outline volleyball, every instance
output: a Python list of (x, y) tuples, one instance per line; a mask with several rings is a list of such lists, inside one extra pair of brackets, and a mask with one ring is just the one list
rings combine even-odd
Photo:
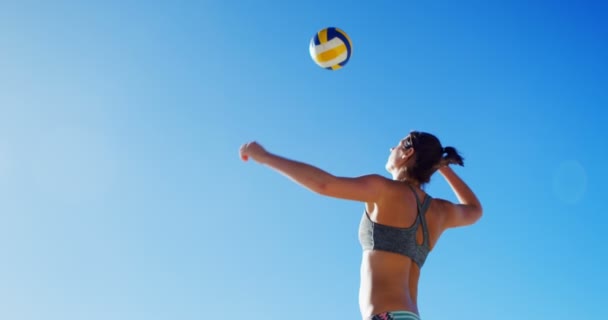
[(352, 54), (352, 43), (348, 35), (341, 29), (333, 27), (328, 27), (317, 32), (310, 41), (310, 54), (314, 62), (321, 67), (330, 70), (338, 70), (347, 64)]

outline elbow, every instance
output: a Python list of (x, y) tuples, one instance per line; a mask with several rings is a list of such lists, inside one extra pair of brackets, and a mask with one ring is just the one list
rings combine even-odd
[(328, 191), (328, 187), (326, 183), (320, 183), (316, 184), (310, 188), (311, 190), (312, 191), (320, 195), (327, 195)]
[(476, 206), (475, 215), (475, 222), (479, 221), (482, 218), (483, 214), (483, 208), (480, 203)]
[(335, 184), (333, 183), (335, 177), (331, 176), (326, 176), (313, 182), (311, 187), (310, 189), (314, 192), (321, 195), (326, 196), (330, 196), (334, 193), (332, 193), (332, 188)]
[(320, 195), (326, 196), (330, 196), (331, 194), (331, 185), (329, 182), (323, 181), (325, 182), (319, 182), (317, 183), (311, 188), (313, 192), (314, 192)]

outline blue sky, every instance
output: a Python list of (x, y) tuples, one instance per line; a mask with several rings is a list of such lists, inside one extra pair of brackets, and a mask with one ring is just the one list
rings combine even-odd
[[(142, 4), (133, 1), (75, 2), (4, 1), (0, 6), (0, 319), (268, 319), (359, 318), (357, 299), (361, 250), (357, 240), (357, 228), (363, 209), (362, 204), (317, 196), (262, 166), (241, 162), (237, 154), (240, 144), (255, 139), (275, 153), (311, 163), (338, 175), (352, 176), (382, 172), (389, 148), (412, 129), (432, 132), (465, 155), (465, 167), (455, 169), (479, 195), (486, 213), (475, 226), (447, 231), (427, 261), (420, 282), (419, 302), (422, 319), (551, 319), (557, 317), (605, 319), (607, 248), (603, 233), (608, 221), (604, 213), (605, 148), (608, 95), (608, 5), (599, 1), (453, 1), (307, 2), (210, 0)], [(321, 69), (309, 58), (308, 45), (316, 30), (333, 25), (349, 33), (355, 50), (347, 67), (334, 72)], [(456, 200), (439, 175), (426, 188), (435, 197)]]

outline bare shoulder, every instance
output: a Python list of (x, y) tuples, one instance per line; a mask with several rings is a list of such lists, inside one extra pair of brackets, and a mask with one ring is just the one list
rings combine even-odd
[(446, 229), (471, 225), (475, 223), (481, 216), (481, 211), (479, 207), (461, 204), (456, 204), (447, 200), (438, 198), (434, 198), (434, 217), (442, 229)]
[(385, 184), (391, 183), (394, 181), (382, 175), (378, 174), (368, 174), (361, 177), (372, 180), (374, 180), (381, 183), (387, 183)]
[(450, 211), (453, 204), (449, 201), (439, 198), (433, 197), (431, 205), (427, 213), (427, 219), (432, 219), (437, 225), (442, 226), (446, 217), (448, 212)]
[(388, 188), (390, 188), (390, 180), (378, 174), (369, 174), (356, 177), (340, 177), (334, 176), (323, 184), (319, 189), (319, 193), (327, 196), (365, 202), (375, 202), (382, 198)]
[(447, 200), (440, 198), (435, 198), (434, 196), (433, 200), (434, 204), (438, 210), (443, 211), (450, 210), (450, 207), (454, 205), (455, 204)]
[(361, 185), (364, 185), (370, 188), (383, 189), (383, 190), (389, 188), (393, 185), (394, 181), (383, 176), (379, 174), (368, 174), (360, 176), (351, 178), (345, 177), (338, 178), (344, 180), (342, 181), (347, 181), (357, 183)]

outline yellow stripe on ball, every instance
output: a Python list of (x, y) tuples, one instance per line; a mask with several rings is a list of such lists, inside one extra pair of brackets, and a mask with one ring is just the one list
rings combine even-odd
[(341, 45), (323, 52), (317, 54), (316, 59), (319, 62), (324, 63), (322, 62), (327, 62), (336, 58), (345, 52), (346, 52), (347, 48), (344, 44), (341, 44)]
[(320, 30), (318, 34), (320, 43), (323, 44), (327, 42), (328, 41), (327, 36), (327, 29)]

